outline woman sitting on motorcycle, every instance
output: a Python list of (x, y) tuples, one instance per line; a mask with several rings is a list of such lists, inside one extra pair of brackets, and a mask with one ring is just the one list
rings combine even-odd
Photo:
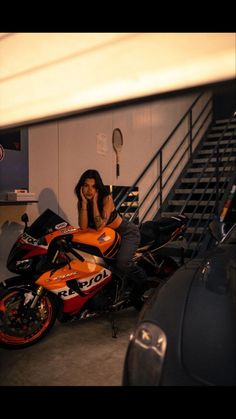
[(111, 195), (104, 185), (100, 175), (97, 170), (89, 169), (82, 174), (75, 188), (75, 192), (78, 199), (78, 203), (79, 225), (81, 229), (93, 228), (98, 230), (105, 226), (109, 227), (117, 231), (121, 237), (121, 244), (116, 259), (116, 273), (123, 279), (132, 279), (137, 286), (137, 293), (140, 292), (140, 296), (145, 288), (146, 274), (142, 268), (134, 264), (132, 260), (140, 242), (140, 233), (137, 225), (122, 218), (116, 209)]

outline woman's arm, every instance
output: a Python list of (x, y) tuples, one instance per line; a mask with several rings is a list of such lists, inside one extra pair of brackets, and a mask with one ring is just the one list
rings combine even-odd
[(113, 200), (110, 194), (108, 196), (104, 198), (103, 205), (103, 210), (101, 215), (98, 208), (98, 197), (97, 193), (96, 193), (93, 199), (93, 212), (94, 220), (96, 227), (97, 231), (98, 230), (102, 228), (106, 225), (114, 206)]
[(78, 219), (79, 223), (79, 227), (82, 229), (87, 229), (88, 227), (88, 217), (87, 204), (87, 200), (84, 196), (81, 187), (81, 191), (80, 191), (82, 199), (82, 203), (81, 207), (78, 203), (78, 209), (79, 215)]

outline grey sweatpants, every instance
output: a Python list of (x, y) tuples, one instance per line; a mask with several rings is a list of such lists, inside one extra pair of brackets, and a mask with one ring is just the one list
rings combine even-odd
[(124, 273), (127, 269), (132, 266), (132, 259), (139, 245), (140, 241), (140, 234), (138, 226), (131, 222), (129, 222), (124, 219), (116, 231), (121, 235), (121, 244), (120, 248), (116, 257), (116, 265), (118, 270)]

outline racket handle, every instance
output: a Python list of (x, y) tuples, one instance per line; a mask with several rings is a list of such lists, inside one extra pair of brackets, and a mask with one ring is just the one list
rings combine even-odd
[(120, 173), (120, 167), (118, 162), (116, 165), (116, 177), (119, 177)]

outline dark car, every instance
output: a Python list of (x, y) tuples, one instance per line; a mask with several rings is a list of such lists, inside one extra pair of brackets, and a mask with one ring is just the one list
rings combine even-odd
[[(206, 385), (225, 386), (236, 385), (236, 223), (223, 238), (218, 236), (218, 244), (206, 252), (204, 256), (194, 258), (180, 268), (160, 290), (156, 290), (146, 303), (141, 312), (134, 332), (131, 336), (125, 359), (123, 377), (123, 385), (134, 386), (202, 386)], [(215, 229), (215, 238), (217, 233)]]

